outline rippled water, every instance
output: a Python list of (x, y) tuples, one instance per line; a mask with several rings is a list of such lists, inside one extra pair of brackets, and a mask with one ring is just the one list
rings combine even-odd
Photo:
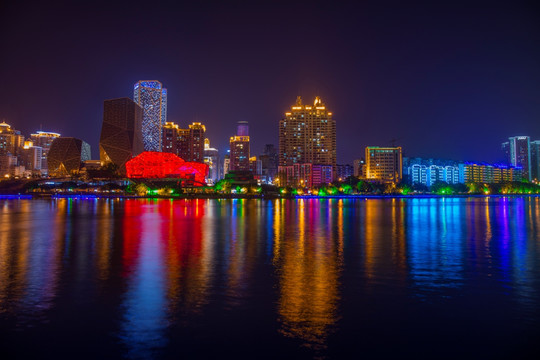
[(540, 334), (540, 199), (534, 197), (497, 198), (262, 200), (0, 200), (0, 342), (2, 353), (13, 357), (104, 358), (383, 358), (405, 355), (426, 358), (538, 358)]

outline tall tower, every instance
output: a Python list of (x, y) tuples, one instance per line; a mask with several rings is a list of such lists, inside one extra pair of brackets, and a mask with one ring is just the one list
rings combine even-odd
[(145, 151), (162, 151), (162, 127), (165, 123), (167, 119), (167, 89), (163, 88), (162, 84), (156, 80), (140, 80), (134, 86), (134, 101), (143, 109), (142, 130), (143, 143)]
[(331, 165), (335, 170), (336, 162), (336, 124), (327, 108), (320, 98), (316, 96), (313, 106), (309, 105), (303, 105), (301, 97), (298, 96), (295, 104), (280, 122), (279, 129), (279, 166), (290, 166), (296, 164)]
[(141, 107), (129, 98), (119, 98), (104, 101), (103, 122), (101, 132), (99, 148), (100, 152), (100, 159), (102, 164), (111, 163), (115, 164), (118, 168), (120, 174), (126, 174), (125, 163), (142, 152), (143, 148), (141, 128), (143, 113)]
[(531, 179), (531, 155), (530, 138), (527, 136), (517, 136), (509, 138), (509, 145), (510, 162), (513, 166), (522, 168), (522, 173), (524, 178), (530, 181)]
[(243, 121), (238, 122), (237, 135), (230, 138), (230, 164), (229, 171), (250, 171), (250, 165), (249, 161), (250, 157), (250, 142), (248, 122)]

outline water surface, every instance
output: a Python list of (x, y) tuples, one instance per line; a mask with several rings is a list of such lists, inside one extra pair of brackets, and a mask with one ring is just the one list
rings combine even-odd
[(415, 356), (421, 358), (537, 358), (540, 323), (540, 201), (537, 197), (487, 198), (236, 200), (0, 200), (0, 341), (3, 353), (15, 357), (106, 358), (331, 358)]

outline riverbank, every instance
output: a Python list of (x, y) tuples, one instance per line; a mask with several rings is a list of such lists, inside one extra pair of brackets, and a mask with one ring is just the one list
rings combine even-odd
[(539, 194), (496, 194), (492, 195), (480, 194), (456, 194), (450, 195), (428, 194), (401, 195), (399, 194), (363, 194), (341, 195), (327, 195), (323, 196), (311, 195), (278, 195), (240, 194), (190, 194), (168, 195), (147, 195), (143, 196), (123, 194), (116, 194), (112, 193), (106, 194), (76, 193), (63, 194), (36, 193), (32, 194), (0, 194), (0, 199), (60, 199), (64, 198), (77, 199), (169, 199), (251, 199), (331, 199), (417, 199), (440, 198), (489, 198), (512, 197), (539, 197)]

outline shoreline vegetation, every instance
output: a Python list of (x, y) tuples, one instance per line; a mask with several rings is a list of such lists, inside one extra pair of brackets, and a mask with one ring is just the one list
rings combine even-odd
[(64, 198), (79, 199), (150, 199), (155, 200), (159, 199), (182, 200), (207, 200), (212, 199), (221, 200), (240, 199), (244, 200), (253, 199), (269, 200), (282, 199), (386, 199), (426, 199), (449, 198), (493, 198), (516, 197), (540, 197), (540, 194), (450, 194), (446, 195), (432, 194), (417, 194), (409, 195), (387, 194), (378, 195), (370, 194), (338, 195), (327, 195), (323, 196), (315, 195), (270, 196), (258, 195), (228, 194), (213, 195), (207, 194), (176, 195), (142, 195), (108, 194), (71, 193), (41, 194), (4, 194), (0, 193), (0, 199), (60, 199)]
[(221, 180), (213, 186), (189, 187), (174, 179), (156, 182), (151, 180), (134, 182), (127, 179), (104, 179), (97, 181), (70, 179), (42, 179), (8, 180), (0, 181), (0, 198), (97, 198), (204, 199), (285, 199), (334, 198), (338, 199), (401, 198), (479, 197), (502, 196), (540, 196), (540, 185), (529, 182), (471, 183), (450, 184), (441, 182), (435, 183), (429, 188), (423, 185), (391, 184), (384, 184), (349, 178), (345, 181), (310, 189), (303, 187), (280, 187), (273, 185), (257, 185), (256, 183), (240, 184), (225, 180)]

